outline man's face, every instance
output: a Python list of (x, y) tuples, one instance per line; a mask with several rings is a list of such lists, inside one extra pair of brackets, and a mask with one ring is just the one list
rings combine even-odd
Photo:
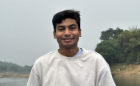
[(63, 19), (61, 23), (56, 25), (56, 32), (54, 32), (54, 38), (57, 39), (58, 43), (59, 43), (59, 47), (62, 48), (70, 48), (77, 47), (77, 43), (79, 39), (79, 38), (81, 35), (81, 30), (78, 29), (78, 26), (75, 20), (70, 18), (68, 18), (64, 20)]

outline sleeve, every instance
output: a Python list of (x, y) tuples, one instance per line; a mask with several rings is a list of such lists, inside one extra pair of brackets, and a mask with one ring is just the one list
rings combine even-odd
[(27, 84), (27, 86), (41, 86), (40, 79), (40, 78), (37, 73), (34, 66), (33, 66), (32, 70), (31, 70), (29, 78)]
[(111, 72), (109, 67), (107, 67), (103, 69), (100, 75), (98, 82), (98, 86), (116, 86), (114, 80), (113, 80)]

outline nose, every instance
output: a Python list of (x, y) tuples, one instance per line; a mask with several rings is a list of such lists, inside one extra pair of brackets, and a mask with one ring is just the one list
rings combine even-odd
[(64, 36), (69, 37), (71, 33), (69, 30), (70, 29), (65, 29)]

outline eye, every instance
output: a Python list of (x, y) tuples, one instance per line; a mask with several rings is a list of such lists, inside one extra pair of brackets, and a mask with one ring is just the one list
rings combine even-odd
[(59, 31), (63, 31), (64, 29), (64, 27), (59, 27), (58, 29)]
[(74, 26), (71, 26), (70, 29), (73, 30), (77, 27)]
[(62, 28), (58, 29), (61, 31), (64, 29)]

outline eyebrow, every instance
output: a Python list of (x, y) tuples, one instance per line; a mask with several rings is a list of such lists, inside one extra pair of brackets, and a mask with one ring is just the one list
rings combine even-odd
[(75, 24), (71, 24), (70, 26), (69, 24), (69, 27), (73, 26), (77, 26)]
[(66, 26), (59, 26), (56, 28), (64, 27)]
[[(76, 26), (76, 24), (72, 24), (67, 27)], [(61, 25), (56, 28), (64, 27), (66, 26)]]

